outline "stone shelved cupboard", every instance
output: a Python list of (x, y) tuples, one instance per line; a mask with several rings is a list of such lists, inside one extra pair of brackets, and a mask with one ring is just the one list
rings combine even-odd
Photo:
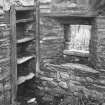
[(38, 58), (36, 57), (35, 56), (36, 53), (35, 48), (35, 43), (37, 44), (35, 41), (35, 34), (36, 14), (36, 8), (35, 4), (32, 6), (22, 7), (18, 7), (14, 5), (12, 5), (10, 6), (10, 10), (2, 11), (4, 12), (0, 17), (0, 24), (1, 40), (0, 38), (1, 45), (0, 56), (1, 56), (0, 60), (1, 74), (0, 81), (1, 79), (0, 92), (1, 92), (0, 97), (0, 105), (17, 105), (17, 101), (20, 94), (19, 95), (19, 91), (18, 86), (22, 84), (27, 80), (28, 80), (32, 79), (35, 75), (35, 66), (36, 68), (35, 58)]
[[(104, 91), (105, 83), (104, 84), (105, 79), (104, 76), (105, 78), (104, 72), (105, 74), (104, 68), (105, 70), (105, 53), (104, 55), (105, 49), (105, 43), (104, 45), (105, 37), (105, 22), (104, 7), (104, 0), (90, 0), (92, 5), (91, 9), (93, 9), (92, 15), (93, 14), (91, 21), (91, 25), (93, 26), (93, 30), (91, 35), (90, 48), (89, 46), (90, 51), (89, 60), (90, 62), (93, 66), (99, 73), (100, 79), (97, 78), (97, 81), (93, 82), (95, 83), (101, 81), (102, 81), (101, 84), (102, 82), (104, 86), (102, 87), (100, 86), (99, 88)], [(0, 82), (0, 105), (7, 105), (12, 104), (14, 105), (14, 103), (12, 103), (14, 100), (14, 98), (11, 93), (14, 90), (11, 84), (11, 62), (12, 59), (10, 59), (11, 45), (11, 32), (9, 19), (9, 12), (4, 12), (6, 13), (2, 16), (0, 16), (0, 38), (0, 42), (1, 47), (0, 54), (1, 58), (0, 59)], [(41, 27), (43, 28), (45, 26), (50, 27), (52, 28), (48, 31), (45, 32), (45, 30), (40, 34), (45, 34), (41, 36), (43, 39), (41, 42), (41, 60), (47, 62), (51, 62), (55, 63), (56, 59), (57, 57), (57, 59), (62, 57), (63, 59), (63, 53), (64, 42), (63, 29), (55, 20), (49, 21), (51, 20), (45, 17), (41, 17), (43, 23)], [(53, 35), (52, 33), (48, 32), (51, 31), (53, 28), (54, 33)], [(50, 22), (49, 23), (49, 26), (47, 26), (46, 22)], [(56, 38), (52, 37), (54, 35), (58, 38)], [(51, 37), (51, 40), (49, 42), (50, 37)], [(50, 25), (51, 23), (54, 27)], [(53, 50), (53, 47), (57, 47), (55, 48)], [(48, 41), (46, 41), (47, 39), (48, 36)], [(101, 92), (102, 94), (105, 92)], [(53, 10), (52, 10), (53, 12), (55, 11)], [(50, 33), (50, 36), (48, 35)], [(96, 12), (97, 9), (97, 14)], [(55, 18), (54, 15), (53, 17)], [(81, 15), (80, 18), (81, 20)], [(53, 13), (52, 14), (53, 16)]]
[(19, 98), (17, 98), (21, 95), (19, 94), (20, 89), (17, 87), (22, 84), (26, 81), (32, 79), (35, 75), (35, 48), (33, 49), (29, 46), (33, 46), (35, 47), (35, 15), (35, 8), (34, 6), (26, 7), (17, 7), (13, 5), (11, 7), (10, 14), (11, 36), (11, 67), (12, 85), (12, 91), (13, 103), (16, 99), (16, 103), (17, 102)]

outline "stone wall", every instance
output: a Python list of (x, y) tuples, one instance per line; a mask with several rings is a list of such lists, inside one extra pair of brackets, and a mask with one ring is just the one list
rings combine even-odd
[(105, 67), (105, 41), (104, 43), (105, 39), (105, 17), (103, 16), (99, 16), (95, 19), (96, 25), (95, 23), (96, 34), (94, 34), (95, 38), (94, 39), (97, 44), (96, 43), (96, 48), (95, 52), (96, 56), (96, 67), (99, 69), (103, 69), (104, 71)]
[(63, 45), (64, 40), (63, 35), (64, 37), (63, 27), (61, 27), (59, 23), (56, 21), (50, 18), (42, 17), (41, 18), (40, 24), (41, 24), (40, 29), (40, 33), (41, 35), (40, 37), (41, 41), (40, 39), (41, 46), (40, 44), (41, 52), (40, 50), (41, 54), (41, 61), (44, 62), (48, 62), (46, 61), (50, 62), (54, 62), (54, 60), (56, 60), (60, 57), (61, 57), (63, 52), (63, 48), (64, 44)]
[(6, 11), (3, 16), (2, 14), (0, 17), (0, 105), (10, 105), (11, 101), (11, 83), (10, 78), (11, 80), (10, 75), (10, 34), (9, 19), (9, 15)]
[[(47, 101), (53, 102), (55, 97), (60, 97), (60, 104), (58, 105), (65, 105), (69, 104), (74, 105), (74, 104), (79, 105), (79, 103), (81, 99), (81, 97), (83, 98), (82, 101), (83, 101), (85, 105), (90, 102), (91, 104), (95, 103), (99, 105), (100, 104), (104, 103), (104, 94), (105, 96), (104, 89), (105, 89), (104, 86), (105, 86), (104, 79), (100, 79), (100, 73), (97, 71), (87, 66), (86, 66), (79, 64), (68, 63), (64, 64), (56, 65), (47, 63), (43, 66), (43, 70), (44, 74), (42, 75), (40, 75), (40, 77), (42, 85), (40, 86), (39, 90), (44, 92), (43, 96), (42, 94), (44, 100)], [(101, 75), (102, 77), (102, 74)]]
[(91, 36), (90, 51), (91, 53), (90, 58), (91, 60), (90, 61), (94, 67), (95, 68), (100, 71), (103, 71), (105, 68), (104, 64), (105, 66), (105, 53), (104, 55), (105, 50), (104, 46), (105, 46), (104, 42), (105, 38), (105, 27), (104, 29), (105, 25), (105, 17), (103, 16), (96, 16), (98, 17), (94, 18), (93, 23), (92, 36)]
[(93, 68), (88, 67), (88, 66), (70, 63), (68, 65), (68, 62), (64, 59), (63, 58), (63, 53), (62, 53), (64, 45), (63, 32), (63, 27), (60, 26), (55, 20), (47, 18), (41, 18), (41, 60), (43, 64), (41, 67), (42, 72), (43, 70), (43, 75), (40, 75), (41, 82), (42, 86), (39, 87), (39, 90), (45, 93), (43, 94), (41, 94), (42, 99), (46, 101), (46, 100), (50, 102), (54, 102), (55, 97), (60, 97), (60, 105), (65, 105), (70, 104), (74, 105), (74, 104), (78, 105), (78, 101), (79, 103), (81, 100), (81, 96), (83, 99), (83, 103), (86, 104), (90, 102), (90, 104), (100, 104), (105, 103), (105, 99), (104, 98), (105, 94), (104, 89), (105, 91), (105, 71), (104, 73), (105, 65), (104, 67), (105, 62), (104, 46), (105, 46), (104, 41), (105, 40), (104, 36), (105, 24), (104, 26), (105, 21), (105, 17), (101, 16), (97, 16), (99, 17), (93, 18), (92, 23), (93, 28), (92, 29), (92, 34), (90, 44), (90, 55), (89, 59), (90, 63)]

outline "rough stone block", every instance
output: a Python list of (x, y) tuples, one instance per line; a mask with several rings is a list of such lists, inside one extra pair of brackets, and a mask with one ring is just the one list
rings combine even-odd
[(0, 83), (0, 97), (3, 93), (4, 87), (3, 88), (3, 83)]
[(2, 94), (0, 97), (0, 105), (5, 105), (4, 102), (4, 96)]
[(11, 84), (10, 79), (8, 82), (7, 80), (4, 86), (5, 91), (10, 91), (11, 89)]
[(4, 105), (10, 105), (11, 103), (11, 97), (10, 97), (11, 95), (10, 91), (5, 91), (4, 96)]

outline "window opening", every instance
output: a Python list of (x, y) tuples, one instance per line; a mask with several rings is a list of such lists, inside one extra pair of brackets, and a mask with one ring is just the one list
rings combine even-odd
[(75, 55), (75, 52), (79, 54), (80, 54), (80, 56), (83, 54), (87, 56), (89, 53), (89, 44), (91, 36), (91, 27), (92, 29), (91, 25), (82, 25), (76, 24), (78, 25), (70, 25), (70, 30), (69, 34), (71, 35), (68, 35), (68, 41), (66, 43), (66, 50), (70, 52), (68, 53), (72, 53), (73, 54), (74, 53)]

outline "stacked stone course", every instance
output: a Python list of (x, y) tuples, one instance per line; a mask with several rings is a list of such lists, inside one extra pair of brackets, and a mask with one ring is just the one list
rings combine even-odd
[(9, 13), (7, 12), (5, 12), (3, 16), (2, 14), (0, 17), (0, 105), (10, 105), (11, 103), (11, 85), (10, 70), (10, 30), (9, 17)]

